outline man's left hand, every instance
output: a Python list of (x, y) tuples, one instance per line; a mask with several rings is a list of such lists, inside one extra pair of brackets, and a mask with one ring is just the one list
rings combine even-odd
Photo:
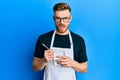
[(69, 57), (67, 56), (57, 56), (57, 58), (60, 58), (56, 60), (57, 64), (59, 64), (64, 67), (73, 67), (75, 63), (76, 62)]

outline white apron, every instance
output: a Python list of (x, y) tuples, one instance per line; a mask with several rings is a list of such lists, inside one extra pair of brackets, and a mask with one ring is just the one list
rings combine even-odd
[(70, 43), (71, 47), (69, 48), (63, 48), (53, 47), (54, 40), (56, 31), (55, 30), (52, 37), (51, 46), (50, 44), (50, 49), (53, 49), (54, 51), (54, 60), (51, 61), (47, 63), (46, 68), (45, 66), (44, 76), (44, 80), (76, 80), (75, 70), (73, 68), (69, 68), (63, 67), (60, 65), (55, 63), (55, 58), (56, 60), (55, 56), (57, 55), (61, 55), (68, 56), (72, 59), (74, 59), (73, 50), (73, 45), (72, 38), (69, 30), (69, 35)]

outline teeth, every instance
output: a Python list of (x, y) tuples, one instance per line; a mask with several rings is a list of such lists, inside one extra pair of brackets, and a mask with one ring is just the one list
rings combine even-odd
[(60, 28), (65, 28), (62, 26), (60, 26)]

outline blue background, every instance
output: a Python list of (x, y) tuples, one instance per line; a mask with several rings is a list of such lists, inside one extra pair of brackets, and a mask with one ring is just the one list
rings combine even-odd
[(85, 39), (88, 58), (89, 59), (88, 64), (88, 70), (87, 74), (77, 73), (77, 80), (120, 80), (119, 74), (120, 70), (119, 68), (120, 66), (119, 60), (120, 56), (120, 0), (0, 0), (0, 80), (42, 80), (43, 72), (34, 72), (32, 68), (32, 64), (34, 51), (36, 42), (39, 35), (51, 30), (55, 29), (53, 19), (52, 20), (53, 13), (52, 9), (55, 3), (60, 2), (66, 2), (70, 4), (72, 9), (72, 14), (73, 18), (71, 24), (70, 29), (74, 32), (81, 35)]

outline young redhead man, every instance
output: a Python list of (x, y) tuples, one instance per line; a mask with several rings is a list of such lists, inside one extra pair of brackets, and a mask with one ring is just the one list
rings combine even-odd
[(36, 44), (36, 47), (34, 55), (33, 68), (35, 71), (39, 71), (45, 68), (44, 73), (44, 80), (76, 80), (76, 78), (75, 71), (82, 72), (84, 72), (83, 73), (87, 71), (87, 59), (85, 43), (83, 38), (79, 35), (69, 30), (69, 26), (72, 18), (71, 14), (71, 10), (70, 6), (66, 3), (58, 3), (53, 7), (54, 13), (54, 14), (53, 18), (55, 23), (56, 29), (57, 30), (53, 30), (44, 34), (40, 35)]

